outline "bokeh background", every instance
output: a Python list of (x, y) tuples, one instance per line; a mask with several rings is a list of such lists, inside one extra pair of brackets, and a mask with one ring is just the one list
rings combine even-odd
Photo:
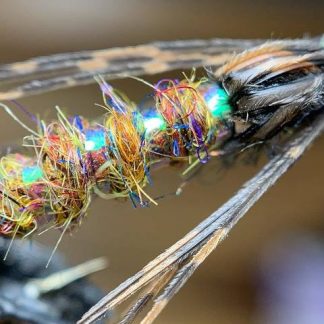
[[(156, 322), (160, 323), (324, 323), (324, 278), (320, 274), (324, 269), (324, 223), (323, 182), (324, 137), (321, 137), (305, 155), (261, 200), (233, 230), (217, 251), (213, 253), (171, 303)], [(44, 1), (26, 0), (1, 0), (0, 5), (0, 63), (8, 63), (36, 56), (65, 52), (138, 44), (158, 40), (222, 37), (243, 38), (273, 38), (317, 35), (323, 32), (324, 4), (322, 0), (302, 0), (220, 1), (124, 0), (68, 0)], [(255, 174), (266, 160), (264, 156), (256, 165), (237, 165), (233, 168), (220, 170), (218, 161), (212, 161), (186, 188), (180, 197), (170, 197), (160, 201), (159, 206), (145, 209), (134, 209), (129, 202), (95, 200), (82, 227), (71, 236), (66, 236), (59, 248), (73, 265), (98, 256), (106, 256), (111, 264), (108, 269), (92, 276), (92, 280), (107, 292), (138, 270), (154, 257), (176, 241), (229, 198), (248, 178)], [(72, 114), (78, 113), (94, 119), (103, 112), (93, 105), (102, 101), (96, 84), (59, 91), (20, 100), (28, 109), (50, 119), (54, 117), (54, 106), (59, 105)], [(179, 170), (170, 168), (153, 174), (154, 188), (149, 190), (154, 194), (172, 192), (181, 182)], [(18, 143), (26, 133), (4, 113), (0, 111), (0, 145)], [(112, 83), (127, 93), (134, 100), (140, 100), (147, 89), (134, 81), (122, 80)], [(53, 247), (60, 233), (54, 232), (43, 236), (38, 240)], [(157, 80), (160, 76), (146, 78), (150, 81)]]

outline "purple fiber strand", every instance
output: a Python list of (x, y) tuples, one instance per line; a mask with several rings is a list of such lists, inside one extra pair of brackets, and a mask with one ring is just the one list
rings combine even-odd
[[(209, 158), (208, 150), (207, 149), (205, 145), (201, 146), (203, 147), (198, 147), (196, 153), (197, 151), (197, 156), (200, 162), (204, 164), (208, 162)], [(205, 156), (202, 160), (201, 155), (201, 153), (200, 155), (202, 149), (204, 150), (206, 155)]]
[(124, 113), (124, 111), (120, 104), (111, 94), (113, 91), (113, 89), (108, 83), (104, 82), (100, 84), (100, 88), (103, 93), (109, 98), (115, 107), (113, 108), (117, 108), (120, 113)]
[(38, 124), (38, 120), (36, 116), (29, 111), (21, 104), (18, 101), (14, 100), (10, 100), (10, 102), (12, 102), (14, 104), (23, 112), (33, 121)]
[(202, 141), (203, 136), (202, 135), (202, 131), (200, 126), (197, 121), (192, 117), (194, 116), (190, 116), (191, 122), (194, 129), (197, 134), (198, 139), (198, 143), (199, 145), (203, 144), (203, 139)]

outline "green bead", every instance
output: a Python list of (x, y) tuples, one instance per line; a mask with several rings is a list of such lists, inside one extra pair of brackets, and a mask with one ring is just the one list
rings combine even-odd
[(229, 102), (229, 97), (226, 91), (220, 87), (218, 86), (211, 86), (208, 90), (204, 95), (204, 97), (209, 108), (211, 112), (214, 117), (222, 119), (226, 117), (232, 110), (232, 108)]
[(147, 133), (149, 133), (153, 131), (161, 130), (165, 130), (166, 128), (166, 123), (161, 115), (152, 113), (149, 115), (144, 117), (144, 126), (146, 130)]
[(34, 182), (42, 178), (43, 174), (42, 170), (40, 167), (36, 166), (27, 166), (29, 167), (24, 167), (22, 171), (22, 180), (25, 184), (29, 184)]
[(106, 145), (105, 131), (102, 129), (89, 129), (85, 131), (85, 150), (88, 151), (96, 151), (102, 148)]

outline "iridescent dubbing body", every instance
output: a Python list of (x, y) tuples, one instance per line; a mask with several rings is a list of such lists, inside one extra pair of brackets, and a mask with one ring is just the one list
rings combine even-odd
[(93, 192), (104, 198), (130, 197), (135, 205), (146, 205), (150, 203), (157, 204), (143, 189), (149, 180), (150, 167), (162, 159), (186, 160), (190, 157), (206, 163), (208, 159), (208, 149), (218, 140), (218, 136), (228, 131), (224, 120), (229, 111), (225, 102), (220, 105), (221, 111), (210, 111), (203, 94), (214, 89), (216, 98), (221, 90), (218, 86), (187, 80), (180, 81), (165, 80), (155, 86), (155, 107), (143, 113), (131, 102), (118, 94), (104, 81), (99, 82), (104, 95), (106, 114), (101, 124), (89, 122), (80, 116), (67, 118), (58, 107), (58, 121), (47, 124), (43, 121), (38, 120), (38, 131), (25, 138), (24, 145), (33, 147), (36, 153), (35, 158), (16, 154), (11, 154), (1, 159), (1, 211), (2, 221), (0, 229), (3, 235), (27, 235), (37, 230), (50, 227), (70, 227), (80, 223), (87, 210)]

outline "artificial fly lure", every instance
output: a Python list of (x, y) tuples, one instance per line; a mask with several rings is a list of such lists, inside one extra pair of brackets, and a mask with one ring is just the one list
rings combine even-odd
[(129, 197), (135, 206), (146, 206), (157, 202), (146, 193), (144, 188), (150, 181), (150, 170), (160, 162), (175, 161), (188, 163), (188, 169), (200, 163), (204, 164), (213, 156), (231, 154), (251, 145), (264, 142), (279, 133), (286, 125), (299, 124), (308, 116), (321, 112), (324, 104), (324, 52), (318, 41), (276, 41), (267, 43), (233, 56), (227, 63), (215, 70), (208, 68), (206, 77), (197, 80), (193, 77), (187, 77), (182, 80), (163, 79), (153, 85), (147, 84), (152, 88), (154, 104), (142, 110), (125, 96), (114, 89), (101, 78), (97, 77), (104, 99), (103, 108), (107, 111), (101, 123), (91, 122), (80, 116), (68, 117), (58, 108), (58, 120), (48, 124), (37, 119), (37, 131), (31, 129), (19, 120), (6, 105), (0, 105), (31, 134), (24, 139), (24, 145), (35, 151), (35, 157), (19, 154), (10, 154), (2, 157), (0, 165), (0, 234), (13, 239), (18, 236), (24, 237), (52, 228), (60, 228), (62, 234), (80, 224), (86, 213), (93, 194), (109, 199)]

